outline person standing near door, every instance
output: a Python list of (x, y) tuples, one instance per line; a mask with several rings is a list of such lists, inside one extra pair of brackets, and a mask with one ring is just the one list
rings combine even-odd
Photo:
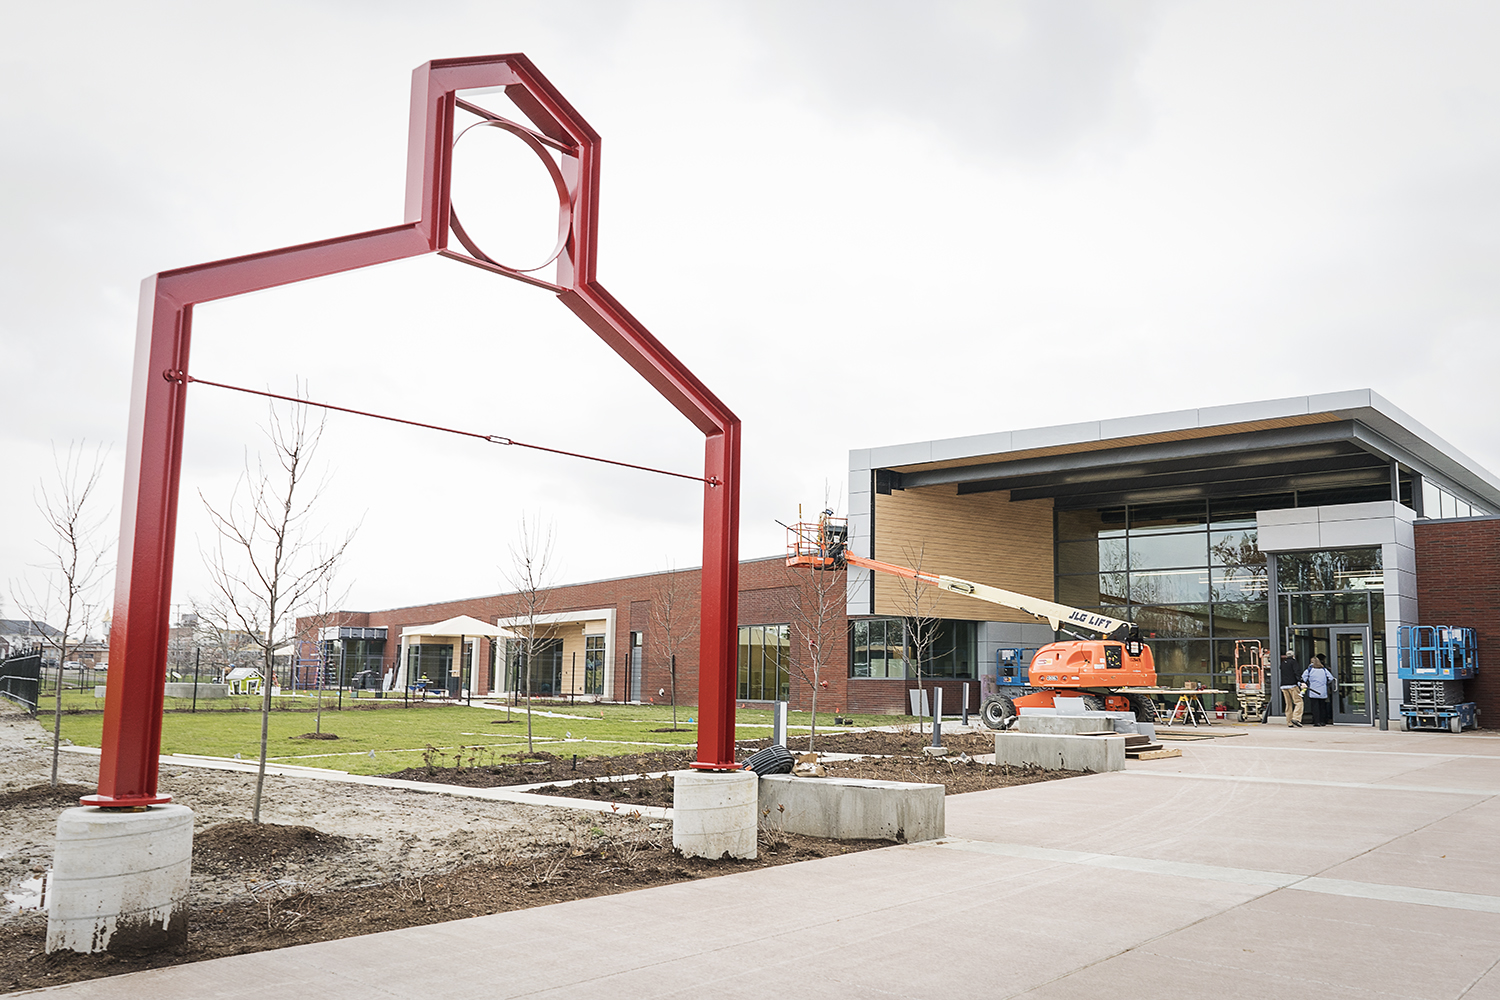
[(1332, 721), (1332, 696), (1337, 686), (1336, 678), (1328, 669), (1321, 654), (1314, 654), (1307, 669), (1302, 676), (1302, 681), (1307, 687), (1306, 697), (1311, 704), (1313, 717), (1313, 725), (1318, 727), (1330, 725)]
[(1304, 702), (1299, 687), (1301, 680), (1301, 671), (1300, 666), (1294, 654), (1288, 650), (1280, 659), (1280, 687), (1288, 727), (1303, 727)]

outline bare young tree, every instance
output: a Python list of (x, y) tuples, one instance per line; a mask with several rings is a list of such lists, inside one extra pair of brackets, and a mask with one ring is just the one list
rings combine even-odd
[[(902, 591), (899, 604), (905, 623), (905, 640), (902, 645), (902, 658), (906, 676), (916, 678), (918, 695), (917, 703), (920, 710), (922, 686), (922, 664), (927, 661), (935, 639), (939, 620), (933, 613), (938, 594), (931, 585), (919, 579), (911, 579), (897, 576)], [(925, 544), (914, 551), (908, 547), (903, 549), (906, 562), (920, 573), (925, 555)], [(919, 733), (925, 732), (925, 715), (918, 711)]]
[[(322, 639), (322, 632), (324, 628), (338, 629), (348, 624), (354, 617), (348, 612), (331, 610), (338, 603), (333, 596), (334, 579), (329, 576), (318, 589), (317, 594), (307, 603), (313, 613), (298, 618), (295, 639), (295, 647), (299, 652), (310, 644), (318, 653), (316, 669), (315, 699), (316, 703), (314, 736), (318, 738), (337, 738), (332, 736), (324, 737), (321, 727), (325, 681), (330, 664), (325, 661), (323, 655), (328, 649)], [(344, 682), (341, 668), (336, 674), (340, 687)]]
[[(45, 576), (40, 584), (28, 579), (12, 586), (12, 597), (44, 645), (58, 651), (58, 676), (54, 709), (53, 754), (50, 785), (58, 785), (63, 680), (70, 653), (76, 653), (91, 628), (99, 623), (104, 604), (98, 591), (110, 568), (107, 560), (111, 547), (102, 528), (108, 512), (97, 512), (95, 496), (107, 451), (96, 446), (91, 457), (85, 456), (87, 445), (70, 443), (65, 457), (53, 451), (55, 481), (50, 487), (44, 482), (37, 487), (35, 501), (52, 537), (39, 542), (48, 553), (47, 561), (37, 566)], [(45, 621), (48, 617), (61, 622), (60, 630)]]
[(258, 649), (262, 681), (261, 725), (259, 762), (252, 815), (253, 822), (260, 822), (274, 671), (274, 655), (279, 643), (290, 640), (297, 616), (308, 613), (334, 577), (341, 559), (354, 536), (354, 529), (337, 542), (324, 542), (311, 518), (326, 481), (313, 478), (312, 465), (325, 421), (311, 422), (305, 407), (295, 406), (284, 416), (272, 405), (266, 430), (272, 460), (246, 458), (245, 470), (226, 505), (217, 509), (200, 493), (200, 497), (218, 535), (215, 545), (203, 554), (213, 594), (203, 605), (207, 621), (223, 632), (238, 632), (248, 636)]
[(520, 640), (522, 693), (526, 701), (528, 753), (534, 750), (531, 708), (531, 677), (537, 657), (551, 639), (549, 623), (544, 620), (547, 613), (548, 588), (551, 584), (551, 564), (554, 541), (553, 527), (523, 514), (520, 520), (516, 540), (510, 547), (511, 567), (505, 575), (514, 592), (511, 598), (513, 624), (508, 628), (519, 634)]
[[(799, 676), (811, 691), (811, 728), (807, 750), (814, 750), (817, 725), (818, 697), (827, 684), (823, 675), (830, 662), (838, 637), (844, 626), (847, 596), (844, 567), (837, 560), (829, 559), (808, 569), (788, 573), (793, 577), (792, 628), (804, 655), (793, 656), (793, 665)], [(833, 517), (831, 505), (823, 511), (823, 520)], [(820, 538), (824, 536), (820, 522)]]
[(700, 610), (691, 604), (691, 592), (682, 575), (669, 565), (668, 571), (657, 579), (649, 616), (652, 643), (661, 659), (668, 666), (672, 707), (672, 728), (677, 729), (677, 711), (676, 688), (677, 672), (676, 655), (697, 634), (700, 623)]

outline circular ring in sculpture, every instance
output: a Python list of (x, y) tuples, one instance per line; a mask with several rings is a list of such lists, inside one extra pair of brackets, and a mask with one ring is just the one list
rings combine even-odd
[(565, 248), (571, 227), (572, 197), (562, 173), (545, 145), (534, 136), (528, 128), (499, 117), (476, 122), (463, 129), (453, 140), (454, 147), (472, 129), (484, 127), (499, 128), (521, 139), (537, 156), (546, 168), (557, 192), (559, 209), (557, 242), (544, 261), (529, 267), (521, 267), (494, 260), (482, 251), (461, 225), (456, 210), (450, 206), (450, 226), (453, 234), (469, 253), (479, 260), (515, 271), (525, 273), (540, 270), (555, 261)]

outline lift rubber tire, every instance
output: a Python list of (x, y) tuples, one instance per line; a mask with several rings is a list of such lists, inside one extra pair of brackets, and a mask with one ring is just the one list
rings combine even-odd
[(1086, 711), (1103, 711), (1105, 707), (1104, 699), (1096, 695), (1084, 693), (1082, 697)]
[(1154, 701), (1149, 696), (1136, 694), (1128, 696), (1128, 700), (1138, 722), (1156, 723), (1158, 717)]
[(984, 703), (980, 711), (980, 719), (986, 727), (996, 731), (1007, 729), (1018, 713), (1012, 700), (1005, 696), (999, 696)]
[(1463, 727), (1461, 718), (1456, 715), (1450, 718), (1449, 727), (1451, 732), (1455, 734), (1461, 733)]

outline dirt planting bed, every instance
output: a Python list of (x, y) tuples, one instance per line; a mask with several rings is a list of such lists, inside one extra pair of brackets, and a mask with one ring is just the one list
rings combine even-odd
[[(179, 950), (143, 956), (45, 954), (45, 913), (0, 904), (0, 992), (22, 990), (158, 967), (487, 914), (725, 874), (885, 846), (883, 842), (832, 842), (766, 831), (755, 861), (710, 861), (682, 858), (671, 849), (671, 823), (633, 815), (630, 804), (663, 800), (664, 781), (640, 783), (642, 795), (628, 799), (617, 785), (608, 791), (623, 807), (615, 814), (546, 808), (308, 778), (267, 777), (261, 825), (248, 822), (255, 787), (253, 774), (166, 766), (159, 787), (196, 813), (188, 943)], [(95, 787), (97, 758), (68, 752), (61, 755), (60, 788), (50, 788), (50, 739), (33, 719), (0, 707), (0, 886), (25, 904), (26, 892), (50, 866), (57, 815)], [(678, 770), (688, 764), (688, 752), (674, 751), (619, 758), (587, 758), (544, 754), (498, 767), (413, 769), (401, 777), (476, 786), (568, 781), (581, 775), (605, 790), (604, 776)], [(887, 759), (829, 766), (831, 772), (909, 780), (940, 780), (955, 792), (982, 773), (989, 787), (1039, 779), (971, 763), (925, 761), (918, 736), (838, 734), (819, 739), (819, 748), (893, 754)], [(982, 739), (973, 744), (954, 747), (982, 753)], [(577, 786), (560, 794), (589, 794)]]
[[(943, 757), (928, 756), (921, 748), (931, 744), (931, 737), (879, 731), (820, 736), (815, 743), (820, 754), (871, 754), (858, 760), (822, 760), (826, 776), (942, 784), (949, 795), (1076, 776), (1081, 772), (1055, 771), (980, 763), (975, 756), (994, 753), (994, 737), (983, 734), (952, 735), (942, 740), (950, 753)], [(600, 777), (530, 789), (536, 793), (620, 803), (623, 808), (631, 806), (672, 806), (672, 779), (667, 776), (629, 781), (615, 781)], [(769, 743), (768, 739), (741, 744), (742, 756)], [(805, 740), (793, 740), (798, 753), (807, 753)], [(638, 774), (668, 768), (641, 769)]]

